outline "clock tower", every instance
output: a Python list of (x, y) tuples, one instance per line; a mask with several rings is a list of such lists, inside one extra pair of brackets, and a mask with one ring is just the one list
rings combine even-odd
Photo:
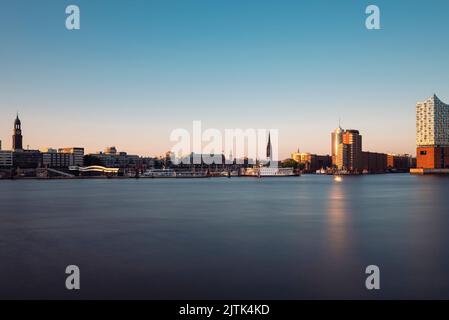
[(17, 116), (14, 123), (14, 127), (12, 143), (12, 149), (16, 151), (17, 150), (23, 150), (22, 139), (21, 121), (20, 120), (17, 113)]

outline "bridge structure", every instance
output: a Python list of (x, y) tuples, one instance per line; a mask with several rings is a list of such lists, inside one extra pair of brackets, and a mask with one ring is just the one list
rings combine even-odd
[(75, 175), (65, 172), (61, 171), (51, 168), (47, 168), (45, 169), (49, 172), (51, 172), (58, 175), (70, 178), (73, 178), (74, 176)]

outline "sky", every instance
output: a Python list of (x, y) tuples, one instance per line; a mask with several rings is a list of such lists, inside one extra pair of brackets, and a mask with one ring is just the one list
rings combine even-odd
[[(302, 151), (323, 154), (330, 154), (330, 133), (340, 124), (345, 128), (358, 129), (363, 136), (363, 149), (369, 151), (415, 154), (415, 104), (436, 93), (443, 102), (449, 103), (449, 23), (449, 0), (340, 0), (293, 0), (128, 0), (119, 1), (87, 0), (54, 1), (0, 0), (0, 139), (5, 150), (11, 148), (11, 136), (16, 112), (20, 113), (25, 145), (31, 148), (82, 146), (89, 152), (101, 151), (108, 146), (116, 146), (120, 151), (147, 156), (161, 155), (171, 148), (170, 133), (177, 128), (192, 130), (192, 121), (201, 120), (204, 129), (261, 128), (279, 130), (279, 157), (285, 158), (298, 148)], [(71, 4), (79, 5), (81, 15), (81, 29), (69, 31), (65, 27), (65, 7)], [(381, 30), (367, 30), (365, 8), (373, 3), (380, 8)]]

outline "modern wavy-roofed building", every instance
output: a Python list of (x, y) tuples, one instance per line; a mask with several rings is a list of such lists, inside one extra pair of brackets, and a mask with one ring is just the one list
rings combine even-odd
[(86, 172), (94, 172), (103, 173), (116, 174), (119, 172), (119, 168), (109, 168), (101, 166), (95, 165), (94, 166), (82, 167), (76, 166), (72, 166), (68, 169), (71, 171)]

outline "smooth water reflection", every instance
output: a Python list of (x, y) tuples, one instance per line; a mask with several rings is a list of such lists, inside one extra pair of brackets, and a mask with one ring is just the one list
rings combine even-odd
[[(340, 183), (327, 176), (305, 176), (298, 178), (249, 179), (241, 178), (225, 179), (163, 180), (154, 179), (124, 180), (0, 181), (0, 298), (169, 298), (280, 299), (321, 298), (449, 298), (449, 241), (448, 178), (398, 174), (360, 177), (344, 177)], [(64, 289), (65, 267), (70, 264), (80, 265), (82, 289), (75, 294)], [(365, 267), (374, 263), (381, 268), (381, 291), (375, 292), (365, 290)]]

